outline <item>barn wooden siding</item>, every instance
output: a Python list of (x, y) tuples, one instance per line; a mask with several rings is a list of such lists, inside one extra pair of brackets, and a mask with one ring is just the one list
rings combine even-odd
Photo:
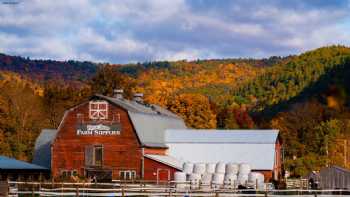
[(144, 179), (147, 180), (152, 180), (165, 181), (174, 180), (174, 173), (179, 170), (170, 166), (160, 163), (149, 158), (145, 158), (145, 166)]
[(166, 155), (166, 150), (168, 149), (164, 148), (145, 148), (144, 150), (144, 154), (151, 154), (162, 155)]
[[(282, 178), (282, 143), (280, 137), (278, 137), (275, 146), (275, 160), (273, 174), (271, 177), (272, 178), (275, 180), (279, 180), (277, 179)], [(264, 179), (267, 180), (271, 180), (269, 179)]]
[(112, 175), (113, 179), (119, 179), (119, 170), (135, 170), (139, 179), (141, 175), (141, 160), (142, 154), (141, 147), (127, 112), (123, 109), (110, 103), (108, 107), (108, 120), (98, 120), (97, 122), (104, 124), (108, 124), (112, 122), (115, 117), (120, 116), (120, 123), (122, 127), (120, 135), (106, 136), (84, 136), (76, 134), (77, 126), (78, 122), (82, 120), (87, 123), (94, 122), (89, 119), (89, 102), (86, 102), (68, 111), (61, 124), (56, 138), (52, 146), (52, 164), (51, 168), (53, 177), (58, 177), (63, 170), (77, 170), (79, 175), (84, 176), (86, 172), (85, 159), (85, 147), (92, 145), (102, 145), (104, 150), (103, 154), (103, 169), (112, 170)]

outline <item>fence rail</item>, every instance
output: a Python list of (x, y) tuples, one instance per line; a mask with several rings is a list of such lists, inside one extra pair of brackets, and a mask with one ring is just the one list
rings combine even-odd
[(276, 196), (286, 196), (290, 197), (295, 196), (308, 196), (312, 197), (341, 196), (350, 195), (350, 190), (318, 190), (296, 189), (277, 190), (239, 189), (234, 187), (211, 185), (197, 185), (193, 187), (190, 182), (178, 183), (170, 182), (166, 184), (138, 183), (126, 183), (122, 182), (110, 183), (72, 183), (64, 182), (60, 183), (46, 182), (9, 182), (9, 196), (14, 197), (19, 195), (32, 196), (99, 196), (200, 196), (204, 197), (215, 196), (240, 196), (244, 197), (257, 196), (257, 197), (262, 196), (264, 197), (269, 196), (273, 197)]
[(287, 189), (292, 188), (307, 188), (309, 187), (309, 183), (308, 179), (286, 179), (286, 185)]

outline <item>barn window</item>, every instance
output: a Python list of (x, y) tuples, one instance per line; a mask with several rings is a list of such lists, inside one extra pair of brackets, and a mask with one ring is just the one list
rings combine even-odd
[(68, 178), (72, 176), (72, 172), (69, 170), (61, 170), (60, 174), (61, 172), (61, 178)]
[(131, 180), (136, 179), (136, 171), (134, 170), (123, 170), (125, 171), (120, 171), (119, 173), (120, 179), (125, 180)]
[(74, 176), (78, 176), (78, 174), (77, 170), (73, 169), (75, 170), (72, 170), (71, 174)]
[(101, 146), (95, 146), (94, 149), (95, 157), (94, 161), (95, 159), (95, 166), (102, 166), (103, 156), (103, 147)]
[(102, 119), (107, 119), (108, 117), (108, 102), (104, 101), (91, 101), (89, 104), (89, 115), (90, 119), (95, 119), (93, 120)]
[(87, 146), (85, 149), (85, 165), (87, 166), (102, 167), (103, 163), (103, 146), (101, 145), (93, 145), (91, 146)]

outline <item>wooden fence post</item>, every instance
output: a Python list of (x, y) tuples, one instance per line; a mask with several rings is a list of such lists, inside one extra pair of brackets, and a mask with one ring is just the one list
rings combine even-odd
[(32, 192), (32, 197), (36, 196), (35, 195), (34, 190), (34, 184), (32, 182), (32, 188), (31, 186)]
[(39, 197), (41, 196), (41, 182), (40, 180), (38, 189), (39, 195)]
[(125, 197), (124, 188), (122, 183), (121, 185), (122, 197)]
[(233, 184), (234, 192), (234, 193), (238, 192), (235, 190), (237, 190), (236, 185), (237, 185), (237, 181), (235, 179)]
[(60, 196), (62, 197), (63, 195), (63, 182), (61, 182), (61, 195)]
[(8, 196), (9, 190), (9, 185), (7, 181), (0, 181), (0, 196)]
[(76, 189), (76, 197), (79, 197), (79, 186), (77, 184)]

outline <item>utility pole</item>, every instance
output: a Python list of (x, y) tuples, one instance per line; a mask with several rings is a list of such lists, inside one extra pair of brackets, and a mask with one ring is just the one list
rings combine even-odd
[(344, 139), (343, 143), (344, 141), (344, 167), (347, 167), (347, 139)]
[(326, 137), (326, 144), (325, 142), (326, 148), (326, 157), (327, 155), (326, 159), (327, 157), (326, 162), (326, 167), (329, 167), (329, 158), (328, 145), (328, 138), (327, 140), (328, 136), (327, 134)]

